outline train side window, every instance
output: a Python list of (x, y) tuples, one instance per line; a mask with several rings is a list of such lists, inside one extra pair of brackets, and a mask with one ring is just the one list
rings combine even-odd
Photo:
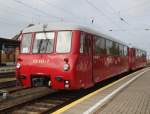
[(124, 56), (127, 56), (128, 52), (128, 50), (127, 46), (124, 46)]
[(112, 41), (108, 40), (106, 40), (106, 52), (108, 55), (112, 54)]
[(105, 49), (105, 39), (101, 37), (96, 36), (95, 39), (95, 50), (96, 54), (105, 54), (106, 50)]
[(81, 33), (80, 42), (80, 53), (83, 53), (84, 51), (84, 46), (85, 34), (83, 33)]
[(124, 49), (123, 45), (119, 44), (119, 55), (122, 56), (124, 55)]
[(139, 57), (139, 50), (137, 50), (137, 57)]
[(89, 37), (88, 39), (89, 35), (88, 34), (82, 33), (81, 32), (80, 43), (80, 53), (84, 53), (85, 54), (89, 53)]
[(146, 52), (143, 51), (143, 57), (146, 57)]
[(140, 56), (139, 55), (139, 52), (137, 48), (135, 52), (136, 52), (136, 57)]
[(144, 56), (146, 59), (147, 54), (148, 53), (144, 52)]
[(83, 51), (84, 53), (89, 54), (90, 52), (90, 35), (86, 34), (84, 39), (84, 43), (82, 44), (84, 44)]
[(140, 50), (138, 50), (138, 57), (140, 57)]
[(119, 55), (119, 45), (120, 44), (116, 43), (116, 55)]
[(143, 51), (141, 49), (140, 56), (141, 58), (143, 55)]
[(119, 55), (119, 44), (115, 42), (113, 42), (112, 45), (112, 51), (113, 55)]
[(142, 51), (142, 55), (140, 56), (144, 57), (144, 51)]
[(141, 50), (139, 50), (139, 57), (141, 57)]

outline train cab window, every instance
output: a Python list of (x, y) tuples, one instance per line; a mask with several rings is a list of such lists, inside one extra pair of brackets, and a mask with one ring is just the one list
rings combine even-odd
[(56, 52), (59, 53), (66, 53), (70, 52), (71, 48), (71, 42), (72, 32), (70, 31), (60, 31), (62, 32), (58, 32), (57, 39)]
[(33, 53), (51, 53), (53, 51), (54, 37), (54, 32), (49, 32), (45, 33), (36, 33), (33, 47)]
[(124, 46), (124, 56), (127, 56), (128, 54), (128, 50), (127, 46)]
[(112, 54), (112, 41), (108, 40), (106, 40), (106, 52), (108, 55)]
[(106, 52), (105, 43), (105, 39), (101, 37), (96, 36), (95, 39), (95, 53), (98, 54), (105, 54)]
[(30, 51), (31, 44), (32, 38), (32, 34), (24, 34), (22, 38), (21, 45), (21, 53), (29, 53)]

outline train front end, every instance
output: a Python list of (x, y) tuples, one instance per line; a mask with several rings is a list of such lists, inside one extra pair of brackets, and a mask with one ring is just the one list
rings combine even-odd
[(30, 31), (29, 32), (25, 32), (22, 34), (21, 43), (20, 53), (17, 60), (16, 69), (16, 76), (19, 81), (23, 86), (28, 87), (48, 86), (54, 89), (76, 89), (78, 88), (76, 82), (74, 81), (75, 69), (74, 65), (75, 66), (77, 58), (76, 49), (77, 49), (74, 45), (79, 46), (75, 44), (77, 40), (79, 35), (79, 31), (65, 30), (53, 30), (47, 31), (49, 30), (31, 31), (35, 29), (30, 29)]

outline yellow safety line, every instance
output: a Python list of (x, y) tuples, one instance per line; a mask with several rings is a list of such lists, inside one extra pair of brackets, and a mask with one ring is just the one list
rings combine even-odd
[[(135, 74), (133, 73), (134, 74), (129, 74), (129, 75), (118, 80), (112, 83), (111, 83), (108, 85), (99, 89), (98, 90), (91, 93), (73, 102), (67, 105), (56, 111), (50, 114), (60, 114), (72, 107), (81, 102), (91, 97), (104, 90), (108, 88), (121, 81), (129, 76)], [(135, 73), (137, 73), (136, 71)]]

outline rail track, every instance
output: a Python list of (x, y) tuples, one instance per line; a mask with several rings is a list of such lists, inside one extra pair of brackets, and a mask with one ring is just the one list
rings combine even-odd
[(15, 77), (15, 72), (10, 72), (8, 73), (0, 73), (0, 79), (3, 78), (10, 78)]
[(46, 87), (42, 87), (27, 89), (25, 89), (14, 92), (11, 93), (7, 100), (4, 100), (0, 102), (0, 114), (45, 114), (50, 113), (62, 107), (67, 104), (80, 98), (100, 88), (101, 87), (105, 86), (110, 83), (116, 80), (121, 78), (124, 75), (119, 75), (121, 76), (114, 77), (108, 80), (102, 82), (96, 85), (96, 86), (86, 90), (70, 91), (55, 91), (50, 89)]
[(15, 87), (17, 84), (17, 82), (15, 78), (15, 72), (11, 72), (7, 73), (0, 73), (0, 89), (8, 88), (13, 87)]
[(41, 87), (26, 89), (28, 88), (23, 88), (19, 86), (15, 88), (6, 88), (7, 91), (9, 91), (10, 95), (9, 94), (8, 99), (0, 101), (0, 114), (46, 114), (51, 113), (56, 110), (78, 99), (90, 93), (95, 91), (100, 88), (105, 86), (110, 83), (117, 80), (126, 75), (130, 73), (125, 73), (120, 75), (101, 82), (97, 84), (93, 87), (85, 90), (71, 91), (61, 91), (51, 90), (50, 88), (46, 87)]
[(0, 78), (0, 89), (11, 87), (15, 87), (17, 84), (17, 82), (15, 78)]
[(36, 88), (33, 88), (20, 90), (12, 93), (10, 94), (9, 95), (7, 99), (3, 100), (0, 101), (0, 114), (11, 114), (11, 111), (15, 109), (16, 108), (18, 109), (19, 107), (24, 105), (30, 102), (40, 98), (48, 95), (53, 93), (55, 91), (53, 90), (48, 89), (50, 88), (44, 87), (40, 87)]
[(20, 91), (26, 89), (25, 87), (19, 86), (15, 86), (13, 87), (9, 87), (1, 89), (1, 90), (6, 91), (10, 94), (15, 92)]

